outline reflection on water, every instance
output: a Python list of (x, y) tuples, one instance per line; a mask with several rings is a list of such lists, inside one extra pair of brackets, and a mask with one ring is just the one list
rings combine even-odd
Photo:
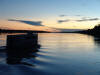
[[(32, 58), (28, 60), (22, 60), (28, 62), (36, 66), (34, 68), (30, 68), (32, 69), (30, 73), (29, 72), (30, 69), (22, 70), (16, 72), (26, 72), (22, 74), (24, 74), (27, 75), (33, 72), (34, 74), (45, 75), (100, 75), (100, 41), (99, 43), (100, 39), (99, 38), (87, 35), (81, 34), (62, 33), (40, 33), (39, 36), (39, 42), (42, 46), (36, 54), (35, 53), (36, 58)], [(4, 59), (1, 53), (0, 58)], [(2, 37), (6, 37), (6, 35), (2, 35)], [(1, 44), (4, 45), (5, 45), (5, 43)], [(0, 61), (0, 62), (4, 62), (2, 61)], [(21, 66), (20, 69), (22, 69)], [(5, 42), (5, 39), (4, 40)]]
[(99, 47), (100, 45), (100, 37), (96, 37), (94, 36), (95, 45), (96, 43)]

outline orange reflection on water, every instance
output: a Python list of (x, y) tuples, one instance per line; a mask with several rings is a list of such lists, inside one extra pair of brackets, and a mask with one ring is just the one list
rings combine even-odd
[(62, 47), (67, 48), (73, 47), (74, 49), (75, 47), (84, 48), (85, 45), (87, 48), (93, 48), (94, 46), (94, 41), (92, 36), (81, 34), (75, 34), (71, 33), (70, 34), (68, 33), (55, 34), (51, 33), (49, 34), (39, 34), (40, 39), (39, 37), (40, 40), (39, 40), (42, 44), (54, 47), (58, 48)]

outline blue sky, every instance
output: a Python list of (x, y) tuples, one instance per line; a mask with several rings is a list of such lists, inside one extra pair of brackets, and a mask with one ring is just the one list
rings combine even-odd
[[(64, 23), (63, 21), (63, 24), (57, 24), (58, 20), (64, 20), (72, 18), (70, 17), (74, 18), (73, 17), (77, 19), (78, 17), (78, 19), (82, 19), (84, 17), (94, 18), (98, 18), (99, 20), (100, 16), (100, 0), (0, 0), (0, 19), (16, 19), (16, 18), (21, 20), (25, 19), (30, 20), (39, 20), (43, 21), (44, 25), (51, 26), (51, 27), (66, 28), (68, 27), (68, 24), (71, 26), (73, 26), (68, 23), (66, 22)], [(61, 15), (66, 15), (62, 17), (58, 17)], [(67, 27), (65, 26), (63, 25), (67, 25)], [(55, 22), (52, 21), (56, 20), (55, 21)], [(97, 23), (96, 22), (94, 23), (93, 24)], [(75, 26), (77, 24), (76, 22)], [(46, 20), (48, 19), (49, 21)], [(80, 25), (79, 22), (78, 24)], [(57, 26), (52, 26), (55, 25)], [(87, 24), (89, 24), (88, 22)], [(44, 22), (45, 21), (47, 22)], [(98, 20), (97, 22), (98, 23)], [(50, 23), (51, 22), (53, 23)]]
[(52, 16), (64, 14), (69, 15), (78, 15), (93, 16), (98, 16), (96, 17), (100, 16), (99, 12), (100, 14), (99, 6), (100, 8), (100, 1), (98, 0), (0, 0), (0, 12), (3, 12), (0, 15), (1, 16), (6, 18), (19, 17), (39, 17)]

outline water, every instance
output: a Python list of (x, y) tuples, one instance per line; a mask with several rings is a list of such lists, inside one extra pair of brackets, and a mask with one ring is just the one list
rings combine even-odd
[[(11, 67), (9, 71), (10, 75), (12, 74), (13, 75), (30, 75), (36, 74), (34, 75), (100, 75), (100, 44), (99, 39), (92, 36), (82, 34), (64, 33), (40, 33), (39, 36), (39, 43), (43, 46), (40, 48), (40, 52), (37, 52), (36, 55), (37, 56), (36, 58), (32, 58), (27, 60), (26, 59), (23, 61), (26, 61), (34, 65), (34, 67), (21, 65), (19, 66), (20, 65), (15, 66), (5, 64), (7, 63), (2, 63), (5, 61), (1, 60), (4, 58), (1, 53), (0, 57), (0, 63), (3, 64), (2, 67), (6, 67), (6, 69), (9, 69), (8, 67)], [(5, 39), (7, 34), (1, 34), (0, 37), (0, 45), (2, 46), (6, 45)], [(2, 72), (2, 75), (6, 74)], [(0, 68), (1, 70), (1, 66)], [(18, 73), (15, 73), (16, 72)]]

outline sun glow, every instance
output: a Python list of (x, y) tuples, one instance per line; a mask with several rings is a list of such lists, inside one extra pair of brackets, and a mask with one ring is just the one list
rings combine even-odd
[(23, 23), (14, 21), (0, 20), (0, 28), (3, 29), (16, 30), (29, 30), (42, 31), (54, 32), (55, 30), (55, 32), (59, 30), (54, 29), (44, 26), (36, 26), (32, 25), (34, 26), (27, 24)]
[(94, 26), (98, 24), (99, 21), (90, 21), (82, 22), (78, 22), (71, 20), (73, 21), (59, 23), (58, 24), (57, 19), (47, 19), (49, 20), (45, 20), (44, 19), (43, 24), (49, 27), (59, 28), (70, 29), (90, 29), (94, 27)]

